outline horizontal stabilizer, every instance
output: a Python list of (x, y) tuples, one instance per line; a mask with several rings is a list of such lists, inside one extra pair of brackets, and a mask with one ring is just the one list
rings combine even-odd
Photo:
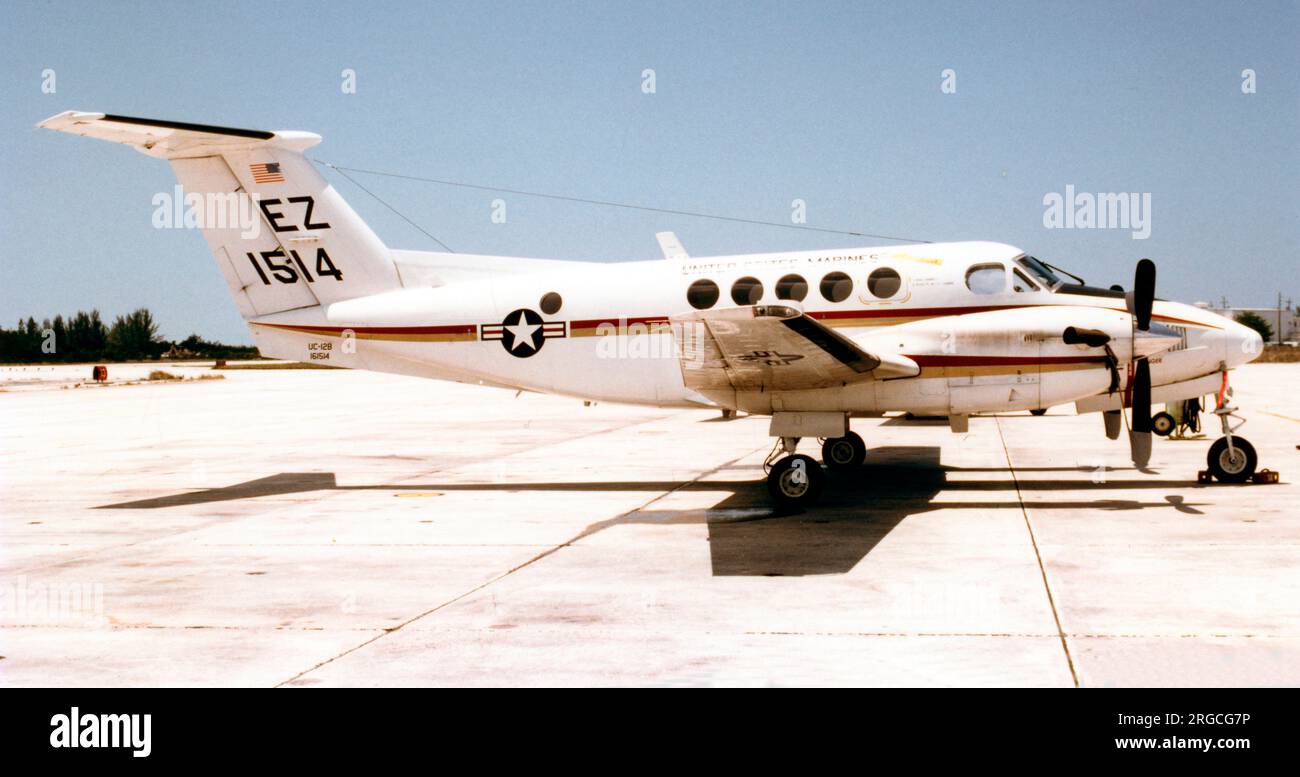
[(296, 131), (274, 132), (130, 117), (94, 112), (65, 111), (41, 122), (37, 127), (129, 145), (150, 156), (167, 159), (206, 157), (255, 146), (272, 147), (300, 151), (320, 143), (321, 137), (315, 133)]

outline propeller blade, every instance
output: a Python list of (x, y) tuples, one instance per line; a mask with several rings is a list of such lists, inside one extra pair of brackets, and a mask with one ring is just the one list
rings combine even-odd
[(1111, 440), (1117, 440), (1120, 435), (1122, 423), (1122, 411), (1116, 410), (1106, 410), (1102, 414), (1107, 438)]
[(1134, 289), (1126, 294), (1126, 302), (1129, 313), (1135, 317), (1137, 330), (1145, 331), (1149, 330), (1155, 292), (1156, 272), (1155, 264), (1150, 259), (1144, 258), (1138, 262), (1135, 273)]
[(1151, 432), (1151, 414), (1150, 410), (1151, 398), (1151, 386), (1150, 369), (1147, 360), (1143, 359), (1136, 362), (1134, 382), (1132, 389), (1132, 429), (1137, 432)]
[(1144, 469), (1149, 463), (1152, 447), (1152, 434), (1148, 432), (1144, 433), (1135, 431), (1130, 431), (1131, 458), (1135, 466), (1139, 469)]
[(1152, 447), (1152, 429), (1150, 405), (1151, 401), (1151, 386), (1150, 369), (1147, 360), (1143, 359), (1136, 362), (1134, 380), (1132, 388), (1132, 425), (1130, 433), (1131, 456), (1135, 466), (1140, 469), (1145, 467), (1149, 461)]

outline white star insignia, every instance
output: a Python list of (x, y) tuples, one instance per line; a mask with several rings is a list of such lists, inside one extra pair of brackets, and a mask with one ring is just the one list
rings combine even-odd
[(521, 318), (520, 323), (513, 325), (506, 325), (504, 328), (510, 331), (515, 339), (511, 350), (514, 351), (519, 349), (521, 345), (526, 345), (530, 348), (534, 347), (532, 341), (533, 334), (542, 326), (539, 324), (530, 324)]

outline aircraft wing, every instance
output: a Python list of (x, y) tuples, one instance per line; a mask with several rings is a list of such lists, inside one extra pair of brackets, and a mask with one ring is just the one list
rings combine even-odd
[(918, 364), (902, 354), (869, 353), (852, 341), (792, 307), (777, 305), (754, 306), (694, 312), (670, 317), (686, 387), (696, 390), (723, 389), (750, 390), (793, 390), (831, 387), (864, 380), (909, 377), (919, 374)]

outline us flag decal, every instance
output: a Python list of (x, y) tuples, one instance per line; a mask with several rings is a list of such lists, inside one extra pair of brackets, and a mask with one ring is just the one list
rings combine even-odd
[(252, 174), (254, 182), (259, 184), (270, 183), (281, 183), (285, 180), (279, 163), (260, 163), (250, 165), (250, 171)]

